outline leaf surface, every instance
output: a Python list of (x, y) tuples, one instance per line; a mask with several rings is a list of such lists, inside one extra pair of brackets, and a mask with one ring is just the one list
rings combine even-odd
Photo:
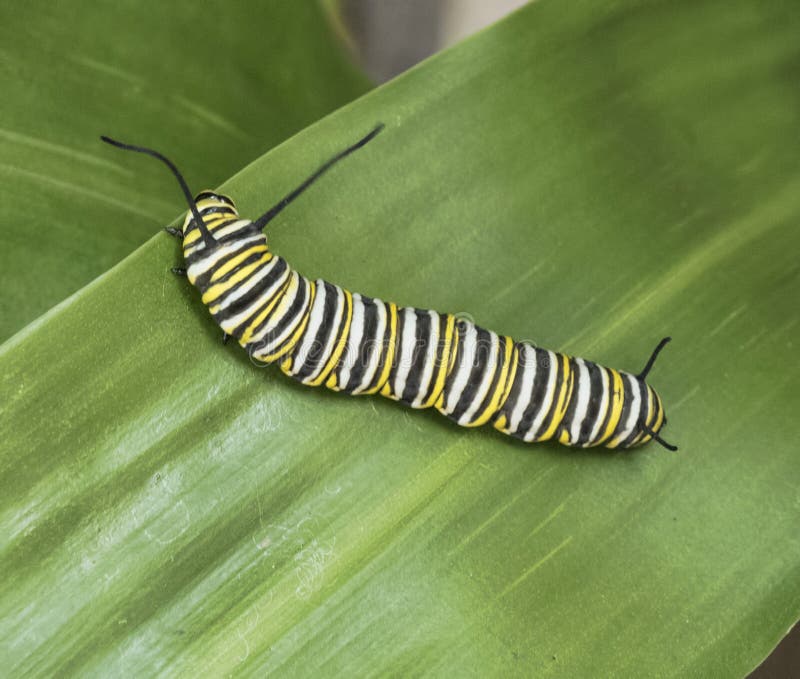
[(0, 12), (0, 77), (3, 83), (3, 103), (0, 115), (0, 197), (3, 201), (0, 260), (4, 286), (0, 307), (0, 342), (121, 260), (184, 208), (179, 191), (166, 171), (118, 154), (109, 154), (98, 138), (102, 134), (140, 145), (154, 147), (175, 160), (190, 182), (213, 186), (294, 133), (369, 89), (366, 80), (345, 58), (316, 0), (245, 2), (90, 2), (76, 4), (45, 2), (8, 3)]
[(190, 674), (560, 676), (742, 676), (766, 656), (800, 613), (800, 474), (797, 424), (800, 179), (796, 122), (800, 119), (798, 17), (789, 4), (746, 2), (561, 3), (543, 0), (343, 108), (270, 152), (223, 185), (245, 215), (256, 216), (333, 154), (382, 120), (388, 127), (376, 140), (331, 172), (270, 226), (271, 246), (302, 272), (400, 303), (470, 314), (482, 326), (624, 369), (638, 371), (661, 336), (674, 337), (651, 375), (670, 416), (664, 436), (681, 447), (675, 455), (653, 445), (632, 452), (576, 451), (554, 445), (524, 445), (488, 429), (463, 430), (434, 413), (410, 411), (380, 398), (351, 398), (294, 384), (275, 369), (256, 369), (237, 347), (221, 345), (220, 334), (192, 289), (169, 273), (180, 253), (164, 233), (0, 348), (1, 394), (0, 504), (0, 642), (7, 666), (18, 674)]

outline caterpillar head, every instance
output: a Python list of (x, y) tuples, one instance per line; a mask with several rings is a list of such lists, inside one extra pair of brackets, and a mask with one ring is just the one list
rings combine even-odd
[[(204, 190), (195, 197), (194, 202), (203, 224), (205, 231), (210, 234), (217, 243), (227, 242), (254, 234), (255, 228), (252, 221), (241, 219), (232, 199), (226, 195), (209, 190)], [(181, 230), (183, 235), (184, 247), (202, 242), (202, 233), (197, 227), (197, 221), (194, 211), (190, 210), (186, 215)]]
[(665, 447), (673, 451), (678, 449), (660, 438), (659, 433), (666, 424), (667, 420), (662, 401), (656, 391), (641, 378), (636, 377), (642, 388), (643, 394), (639, 408), (639, 417), (636, 427), (637, 434), (631, 442), (630, 446), (638, 446), (651, 440), (655, 440)]
[(661, 445), (669, 450), (676, 451), (677, 447), (666, 442), (659, 434), (660, 430), (666, 425), (667, 420), (661, 399), (652, 387), (648, 385), (645, 381), (659, 354), (666, 344), (671, 341), (671, 337), (666, 337), (661, 340), (652, 353), (644, 369), (635, 377), (645, 388), (651, 407), (647, 409), (650, 414), (645, 421), (643, 416), (639, 421), (638, 426), (640, 433), (634, 445), (645, 442), (651, 439), (656, 441)]
[[(102, 135), (101, 140), (120, 149), (146, 154), (159, 160), (168, 167), (178, 182), (190, 208), (190, 212), (184, 224), (183, 232), (184, 240), (195, 228), (197, 234), (194, 238), (203, 242), (206, 248), (214, 248), (219, 244), (207, 228), (205, 219), (201, 215), (196, 202), (193, 198), (185, 180), (174, 164), (162, 154), (152, 149), (123, 143)], [(237, 214), (232, 202), (229, 198), (209, 192), (203, 192), (211, 196), (223, 199), (233, 212)]]

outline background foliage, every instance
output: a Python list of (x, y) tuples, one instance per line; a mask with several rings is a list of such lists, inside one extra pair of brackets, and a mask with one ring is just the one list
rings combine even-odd
[[(670, 414), (669, 437), (682, 447), (674, 456), (654, 446), (628, 453), (572, 451), (553, 445), (526, 446), (488, 430), (462, 430), (433, 413), (408, 411), (383, 400), (349, 398), (293, 384), (274, 370), (256, 370), (236, 347), (226, 346), (194, 293), (168, 272), (179, 256), (175, 243), (162, 234), (0, 347), (0, 489), (0, 571), (0, 649), (16, 673), (212, 672), (506, 674), (742, 675), (764, 657), (800, 613), (800, 503), (796, 411), (800, 189), (797, 134), (798, 17), (788, 4), (745, 2), (563, 3), (544, 0), (339, 110), (281, 145), (223, 184), (247, 216), (272, 203), (327, 157), (382, 120), (388, 128), (272, 224), (270, 243), (302, 271), (405, 304), (472, 313), (480, 325), (636, 371), (661, 335), (675, 337), (652, 375)], [(107, 150), (98, 157), (126, 168), (137, 181), (160, 182), (177, 211), (182, 209), (160, 167)], [(129, 177), (113, 180), (118, 192), (131, 191)]]
[(318, 3), (308, 0), (288, 3), (275, 0), (260, 2), (105, 2), (57, 3), (38, 1), (6, 4), (0, 11), (0, 78), (3, 83), (3, 104), (0, 116), (0, 195), (4, 196), (3, 239), (0, 261), (4, 284), (0, 307), (0, 342), (119, 261), (175, 216), (179, 205), (175, 188), (160, 171), (141, 172), (125, 158), (108, 154), (97, 137), (102, 134), (154, 147), (177, 158), (190, 183), (215, 186), (251, 160), (320, 117), (367, 90), (367, 81), (344, 58), (332, 37)]

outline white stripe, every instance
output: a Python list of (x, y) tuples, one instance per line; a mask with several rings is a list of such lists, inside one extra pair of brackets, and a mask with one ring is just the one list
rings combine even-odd
[(538, 432), (545, 417), (551, 408), (553, 399), (555, 398), (555, 387), (558, 370), (557, 358), (552, 351), (547, 350), (549, 366), (548, 379), (548, 384), (545, 396), (541, 405), (539, 411), (527, 433), (524, 435), (524, 440), (529, 442), (532, 441)]
[(477, 410), (484, 400), (493, 380), (494, 375), (496, 370), (499, 344), (498, 337), (496, 333), (490, 331), (490, 346), (489, 353), (485, 367), (485, 372), (482, 383), (478, 389), (472, 402), (467, 410), (457, 422), (463, 426), (471, 422)]
[(420, 408), (425, 397), (429, 390), (434, 371), (434, 365), (436, 358), (439, 340), (440, 317), (438, 313), (434, 311), (428, 311), (431, 319), (431, 329), (427, 341), (427, 349), (423, 371), (420, 381), (418, 394), (411, 404), (412, 408)]
[(401, 399), (403, 393), (409, 372), (413, 363), (414, 354), (414, 350), (416, 346), (416, 314), (414, 309), (408, 307), (403, 310), (403, 330), (401, 338), (399, 362), (391, 396), (395, 400)]
[(346, 298), (341, 287), (334, 286), (336, 297), (336, 306), (334, 310), (334, 319), (329, 328), (329, 332), (324, 350), (318, 361), (317, 366), (308, 377), (304, 378), (303, 382), (307, 383), (317, 378), (322, 372), (334, 351), (339, 328), (346, 308)]
[[(191, 278), (196, 278), (206, 272), (219, 263), (220, 259), (232, 253), (241, 249), (246, 245), (255, 244), (259, 241), (264, 239), (263, 234), (257, 234), (251, 237), (233, 242), (212, 250), (205, 256), (201, 248), (199, 251), (200, 260), (192, 264), (187, 270), (187, 275)], [(184, 249), (184, 257), (187, 258), (192, 255), (197, 247), (194, 245)], [(200, 243), (205, 247), (204, 243), (201, 239)]]
[(238, 314), (229, 318), (225, 319), (223, 329), (228, 332), (238, 327), (244, 322), (261, 310), (261, 307), (265, 306), (265, 302), (270, 299), (285, 282), (292, 271), (288, 266), (284, 272), (265, 293), (261, 295), (248, 307)]
[(583, 359), (577, 357), (575, 361), (579, 368), (577, 382), (575, 386), (577, 393), (573, 398), (577, 397), (577, 401), (570, 429), (570, 441), (573, 442), (577, 441), (580, 435), (581, 426), (586, 417), (591, 389), (591, 381), (589, 372)]
[(257, 272), (248, 279), (245, 283), (228, 294), (223, 295), (222, 300), (219, 304), (219, 311), (223, 310), (235, 301), (243, 296), (252, 289), (255, 285), (269, 274), (275, 266), (279, 258), (275, 257), (268, 262)]
[[(267, 324), (256, 334), (251, 337), (250, 344), (254, 344), (260, 341), (278, 325), (287, 311), (295, 300), (299, 292), (301, 276), (292, 270), (291, 275), (292, 278), (282, 296), (281, 300), (272, 313)], [(259, 351), (263, 351), (266, 347), (262, 347)], [(263, 353), (270, 353), (268, 350)]]
[(631, 391), (633, 396), (629, 413), (624, 429), (621, 435), (616, 438), (617, 441), (624, 441), (633, 431), (636, 425), (639, 413), (641, 402), (640, 390), (635, 378), (631, 375), (627, 373), (621, 373), (623, 380), (627, 378), (632, 387)]
[(597, 366), (601, 373), (602, 385), (602, 393), (600, 405), (596, 421), (589, 437), (589, 441), (586, 445), (593, 445), (599, 435), (599, 431), (607, 413), (609, 397), (609, 378), (607, 369), (601, 366)]
[[(220, 229), (215, 229), (212, 233), (215, 239), (220, 239), (226, 236), (241, 230), (252, 224), (252, 220), (240, 219), (231, 223)], [(259, 231), (258, 235), (262, 235)], [(230, 218), (229, 216), (225, 218)]]
[(515, 380), (522, 378), (521, 388), (517, 396), (517, 400), (512, 411), (508, 424), (508, 430), (511, 434), (516, 432), (526, 409), (532, 398), (533, 386), (537, 368), (536, 350), (526, 342), (521, 345), (520, 358), (520, 362), (523, 367), (523, 371), (521, 376), (517, 373)]
[(341, 388), (345, 388), (349, 381), (352, 368), (359, 359), (359, 352), (361, 340), (363, 335), (365, 315), (365, 306), (359, 293), (352, 293), (353, 307), (352, 319), (347, 344), (342, 363), (342, 368), (339, 373), (337, 381)]
[(310, 314), (309, 321), (303, 334), (303, 340), (297, 353), (293, 356), (291, 374), (295, 375), (302, 370), (309, 351), (312, 347), (318, 330), (324, 319), (324, 312), (326, 292), (324, 282), (319, 278), (316, 282), (317, 286), (317, 293)]
[[(302, 276), (293, 272), (294, 275), (298, 276), (299, 282), (297, 289), (297, 294), (299, 294), (300, 285), (304, 287), (306, 292), (303, 304), (278, 337), (267, 346), (259, 350), (258, 354), (255, 354), (257, 358), (260, 356), (268, 355), (276, 351), (295, 331), (302, 321), (311, 303), (310, 294), (311, 296), (310, 284), (308, 280)], [(275, 317), (275, 322), (270, 329), (274, 328), (283, 313), (276, 312)], [(290, 307), (291, 302), (286, 307), (287, 312)], [(260, 338), (265, 337), (265, 333), (261, 333)], [(283, 306), (283, 300), (280, 305)]]
[[(641, 401), (640, 416), (641, 414), (641, 422), (646, 424), (652, 415), (652, 407), (654, 403), (651, 396), (649, 386), (645, 384), (645, 392), (647, 399)], [(642, 430), (640, 430), (641, 434), (638, 438), (639, 443), (647, 434)], [(637, 390), (639, 387), (637, 379)]]
[(364, 341), (369, 342), (371, 346), (368, 365), (365, 371), (361, 382), (357, 388), (353, 390), (353, 394), (357, 394), (368, 388), (376, 371), (383, 352), (383, 338), (387, 321), (387, 312), (385, 304), (380, 299), (374, 299), (375, 308), (378, 318), (374, 337), (365, 337)]
[(475, 357), (477, 332), (474, 325), (469, 322), (463, 322), (466, 327), (466, 334), (462, 341), (464, 349), (458, 369), (450, 390), (448, 396), (444, 412), (449, 415), (453, 412), (457, 405), (461, 395), (466, 387), (471, 371), (472, 371)]

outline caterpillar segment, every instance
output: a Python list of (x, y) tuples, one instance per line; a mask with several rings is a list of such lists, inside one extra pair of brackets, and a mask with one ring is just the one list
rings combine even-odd
[(490, 424), (503, 433), (530, 443), (555, 439), (565, 446), (627, 448), (648, 442), (664, 423), (660, 399), (643, 378), (511, 339), (449, 314), (411, 307), (401, 307), (349, 291), (323, 280), (311, 281), (293, 270), (284, 259), (270, 251), (265, 235), (241, 218), (229, 197), (203, 191), (195, 200), (199, 213), (218, 246), (209, 248), (200, 236), (190, 212), (183, 223), (183, 243), (189, 281), (198, 288), (215, 321), (255, 359), (265, 363), (278, 363), (283, 372), (302, 383), (352, 394), (378, 394), (414, 408), (434, 408), (464, 428)]
[(229, 196), (206, 190), (193, 198), (185, 181), (172, 163), (156, 151), (102, 138), (114, 146), (154, 156), (170, 167), (191, 207), (180, 230), (167, 229), (182, 241), (186, 269), (177, 269), (197, 288), (216, 323), (257, 361), (277, 364), (284, 373), (305, 384), (357, 395), (378, 394), (417, 409), (432, 407), (462, 427), (491, 425), (502, 433), (529, 442), (553, 440), (571, 447), (631, 448), (654, 440), (672, 450), (677, 450), (658, 435), (666, 422), (662, 401), (645, 380), (668, 337), (660, 342), (639, 375), (608, 368), (589, 361), (517, 341), (450, 314), (394, 304), (348, 291), (327, 281), (306, 279), (269, 248), (263, 228), (331, 166), (374, 138), (384, 128), (381, 124), (356, 143), (336, 155), (257, 220), (242, 219)]

